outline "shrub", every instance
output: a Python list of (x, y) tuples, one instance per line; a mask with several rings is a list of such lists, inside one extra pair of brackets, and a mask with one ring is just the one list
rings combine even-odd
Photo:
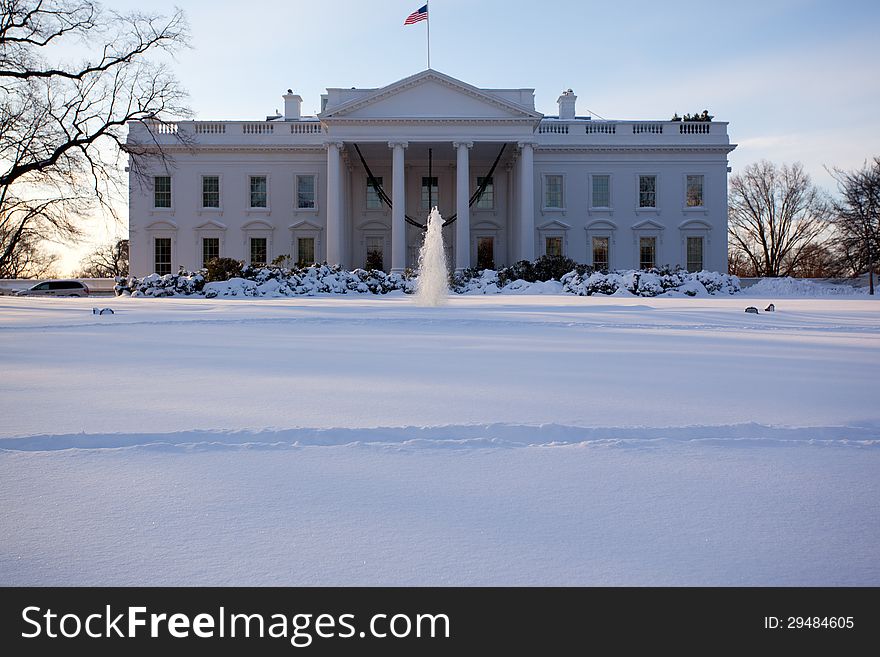
[(576, 271), (583, 275), (587, 267), (586, 265), (580, 265), (569, 257), (554, 255), (545, 255), (538, 258), (534, 263), (535, 281), (561, 280), (564, 275), (572, 271)]
[(461, 293), (465, 291), (472, 280), (480, 278), (482, 270), (480, 270), (475, 267), (471, 267), (460, 271), (455, 271), (450, 274), (449, 279), (449, 285), (452, 291), (457, 293)]
[(273, 267), (286, 268), (291, 268), (293, 264), (292, 257), (288, 254), (277, 255), (272, 261), (271, 264)]
[(498, 272), (499, 281), (502, 286), (516, 280), (524, 280), (530, 282), (537, 282), (534, 263), (525, 260), (521, 260), (507, 267), (501, 268)]
[(225, 281), (234, 278), (239, 278), (242, 274), (243, 262), (231, 258), (223, 257), (225, 258), (215, 258), (208, 261), (205, 267), (205, 278), (206, 282)]
[(371, 250), (367, 252), (365, 268), (368, 271), (384, 270), (384, 262), (383, 253), (378, 250)]

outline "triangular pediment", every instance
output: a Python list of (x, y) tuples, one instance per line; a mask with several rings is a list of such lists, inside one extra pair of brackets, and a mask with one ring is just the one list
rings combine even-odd
[(664, 230), (665, 226), (658, 222), (651, 219), (646, 219), (632, 226), (632, 230)]
[(536, 227), (540, 230), (569, 230), (572, 226), (568, 224), (558, 220), (554, 219)]
[(334, 107), (330, 107), (319, 116), (323, 120), (343, 119), (352, 120), (370, 120), (405, 119), (426, 120), (432, 119), (455, 120), (538, 120), (543, 116), (526, 106), (515, 103), (488, 90), (482, 90), (433, 70), (427, 70)]
[(322, 230), (322, 226), (314, 222), (307, 220), (302, 220), (289, 225), (288, 228), (290, 230)]
[(227, 229), (226, 225), (214, 219), (211, 219), (195, 227), (196, 230), (220, 230), (222, 231)]

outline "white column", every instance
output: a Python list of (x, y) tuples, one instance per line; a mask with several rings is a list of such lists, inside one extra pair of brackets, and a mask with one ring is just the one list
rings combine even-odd
[(516, 202), (515, 189), (516, 191), (515, 170), (515, 166), (513, 162), (509, 162), (505, 167), (506, 173), (506, 215), (505, 230), (507, 249), (504, 257), (507, 264), (511, 264), (517, 260), (518, 235), (515, 228), (516, 224), (514, 220), (515, 214)]
[(393, 152), (392, 195), (392, 242), (391, 246), (392, 258), (392, 265), (391, 272), (402, 274), (406, 266), (406, 233), (405, 210), (405, 189), (404, 150), (407, 146), (407, 142), (390, 142), (389, 147)]
[(470, 238), (469, 189), (470, 185), (469, 178), (469, 149), (473, 146), (473, 142), (455, 142), (453, 145), (457, 152), (456, 187), (456, 196), (457, 200), (456, 239), (455, 269), (459, 272), (470, 267)]
[(534, 176), (533, 143), (519, 143), (521, 151), (520, 164), (520, 250), (519, 258), (523, 260), (533, 260), (535, 256), (534, 239)]
[(326, 234), (326, 258), (328, 265), (341, 264), (342, 248), (342, 213), (340, 193), (341, 189), (341, 162), (340, 151), (343, 145), (336, 142), (327, 143), (327, 211)]

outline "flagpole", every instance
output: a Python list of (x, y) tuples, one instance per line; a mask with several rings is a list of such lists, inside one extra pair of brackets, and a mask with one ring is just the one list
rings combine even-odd
[(426, 0), (426, 8), (428, 8), (427, 17), (427, 68), (429, 69), (431, 68), (430, 61), (430, 13), (428, 5), (428, 1)]

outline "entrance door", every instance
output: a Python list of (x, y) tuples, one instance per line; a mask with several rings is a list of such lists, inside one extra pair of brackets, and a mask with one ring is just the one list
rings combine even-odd
[(366, 236), (366, 247), (365, 270), (380, 270), (384, 271), (384, 238), (381, 236)]
[(495, 269), (494, 256), (494, 237), (490, 236), (477, 237), (477, 268), (481, 270), (484, 269)]

